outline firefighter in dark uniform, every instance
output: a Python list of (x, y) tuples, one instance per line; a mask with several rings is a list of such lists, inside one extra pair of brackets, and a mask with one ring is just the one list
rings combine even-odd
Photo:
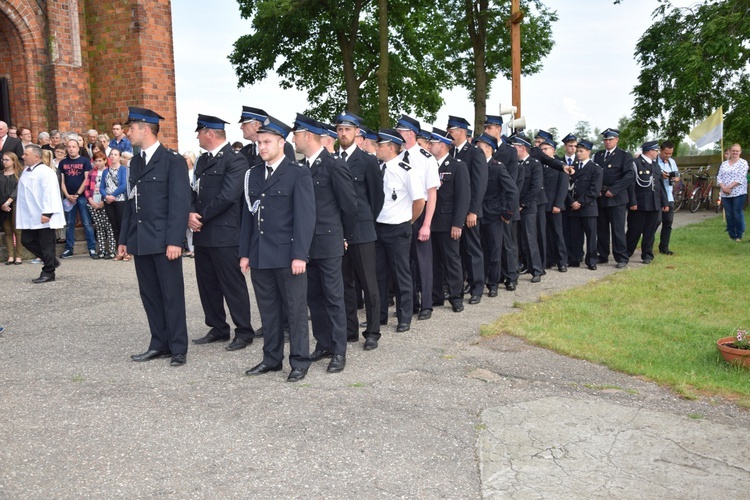
[(590, 159), (592, 143), (584, 139), (577, 141), (576, 156), (577, 160), (573, 165), (575, 171), (571, 177), (570, 202), (568, 213), (569, 217), (573, 253), (570, 257), (570, 266), (579, 267), (583, 257), (584, 235), (586, 240), (586, 249), (585, 262), (589, 269), (597, 270), (597, 221), (598, 211), (597, 199), (600, 194), (602, 179), (602, 168)]
[[(562, 140), (565, 150), (562, 160), (565, 166), (572, 166), (576, 161), (576, 152), (578, 139), (573, 133), (569, 133)], [(569, 209), (562, 212), (562, 225), (566, 248), (566, 253), (568, 256), (568, 263), (571, 263), (571, 256), (573, 252), (570, 234), (570, 226), (569, 221), (570, 213)], [(570, 191), (572, 187), (572, 182), (569, 175), (567, 178), (568, 190), (566, 197), (565, 206), (569, 207), (572, 202), (570, 195)]]
[(626, 215), (630, 188), (634, 180), (631, 155), (617, 146), (619, 139), (619, 130), (608, 128), (603, 133), (605, 149), (597, 152), (594, 157), (594, 162), (603, 168), (603, 179), (601, 195), (598, 200), (599, 208), (599, 214), (597, 222), (597, 239), (599, 264), (608, 262), (610, 250), (610, 234), (611, 232), (612, 252), (618, 269), (626, 267), (629, 260), (625, 235)]
[[(247, 157), (249, 165), (253, 166), (263, 161), (258, 154), (258, 148), (257, 144), (258, 136), (258, 131), (268, 119), (268, 115), (264, 110), (257, 108), (244, 106), (239, 123), (243, 134), (243, 138), (252, 142), (243, 147), (240, 151), (243, 155)], [(291, 143), (285, 141), (284, 150), (285, 155), (291, 162), (296, 162), (296, 158), (294, 148)]]
[(180, 154), (164, 147), (158, 140), (159, 122), (163, 117), (145, 108), (130, 107), (128, 119), (129, 129), (127, 134), (134, 147), (141, 148), (141, 154), (132, 158), (129, 170), (127, 196), (119, 242), (118, 256), (135, 255), (135, 266), (140, 293), (151, 331), (151, 340), (147, 352), (131, 356), (134, 361), (146, 361), (161, 357), (171, 357), (171, 366), (185, 365), (188, 341), (182, 263), (182, 244), (187, 228), (190, 205), (190, 188), (186, 162)]
[[(543, 165), (544, 183), (544, 190), (547, 200), (544, 209), (546, 213), (546, 227), (541, 230), (546, 233), (545, 263), (545, 268), (551, 268), (556, 265), (559, 272), (567, 272), (568, 255), (563, 232), (563, 214), (565, 210), (568, 193), (569, 176), (565, 173)], [(545, 140), (540, 147), (547, 156), (554, 156), (557, 145), (554, 141)]]
[(342, 259), (346, 242), (353, 237), (357, 216), (357, 204), (351, 174), (344, 160), (329, 153), (321, 144), (320, 139), (323, 129), (318, 121), (298, 113), (293, 130), (293, 139), (298, 151), (305, 156), (304, 165), (310, 169), (314, 186), (316, 213), (315, 232), (310, 249), (307, 269), (308, 281), (307, 300), (316, 346), (309, 359), (314, 362), (331, 357), (327, 370), (330, 374), (343, 371), (346, 363), (347, 328), (342, 271)]
[(229, 340), (231, 336), (230, 327), (226, 320), (225, 300), (235, 326), (235, 338), (225, 349), (232, 351), (242, 349), (252, 343), (254, 335), (250, 322), (251, 315), (248, 289), (244, 274), (240, 271), (238, 250), (244, 179), (249, 166), (245, 156), (233, 150), (226, 138), (224, 129), (226, 122), (216, 117), (199, 114), (196, 130), (200, 147), (206, 151), (197, 161), (195, 168), (195, 180), (188, 224), (194, 235), (196, 279), (206, 324), (211, 330), (203, 337), (193, 340), (197, 345)]
[(432, 298), (433, 306), (444, 304), (443, 284), (446, 283), (448, 288), (448, 299), (454, 312), (464, 311), (463, 298), (463, 277), (460, 256), (460, 239), (469, 208), (470, 196), (470, 179), (466, 164), (460, 160), (450, 157), (451, 139), (447, 132), (434, 127), (431, 134), (430, 151), (439, 164), (439, 176), (441, 184), (437, 192), (436, 208), (431, 227), (431, 241), (433, 248), (433, 283)]
[(519, 159), (519, 167), (523, 172), (523, 184), (519, 193), (519, 206), (521, 217), (518, 234), (520, 246), (528, 268), (532, 275), (531, 282), (536, 283), (540, 282), (543, 269), (540, 252), (538, 247), (537, 220), (538, 198), (543, 182), (542, 163), (529, 155), (532, 148), (530, 141), (524, 135), (518, 134), (511, 137), (511, 143), (516, 148)]
[(632, 166), (634, 173), (635, 181), (631, 187), (631, 199), (635, 200), (635, 204), (630, 206), (627, 223), (626, 239), (628, 255), (632, 256), (636, 249), (639, 241), (642, 236), (641, 257), (644, 264), (650, 264), (654, 258), (653, 249), (655, 238), (655, 234), (660, 222), (662, 212), (669, 212), (669, 203), (665, 185), (662, 181), (661, 170), (656, 161), (659, 151), (658, 141), (648, 141), (641, 146), (642, 154), (634, 160)]
[(375, 219), (382, 208), (384, 199), (383, 180), (376, 158), (359, 148), (356, 144), (361, 122), (359, 116), (343, 111), (336, 119), (337, 132), (339, 143), (339, 157), (343, 159), (350, 171), (356, 196), (357, 210), (357, 218), (353, 236), (347, 240), (347, 248), (342, 260), (342, 271), (344, 283), (344, 293), (347, 321), (347, 341), (356, 343), (359, 338), (359, 323), (357, 315), (357, 299), (359, 295), (356, 286), (357, 280), (364, 291), (364, 303), (366, 318), (365, 330), (362, 334), (366, 341), (372, 335), (376, 340), (380, 338), (380, 300), (377, 282), (375, 242), (377, 238), (375, 227)]
[(475, 144), (483, 151), (487, 160), (488, 174), (487, 189), (484, 196), (480, 231), (484, 253), (485, 279), (489, 297), (496, 297), (501, 277), (500, 262), (502, 249), (503, 231), (503, 226), (509, 225), (514, 213), (518, 208), (518, 192), (515, 181), (510, 175), (504, 165), (496, 160), (493, 156), (497, 148), (495, 138), (486, 134), (482, 134), (475, 140)]
[(249, 270), (264, 329), (263, 361), (246, 372), (247, 376), (282, 370), (284, 351), (283, 319), (287, 316), (290, 332), (290, 364), (292, 369), (286, 381), (295, 382), (304, 378), (310, 365), (309, 352), (309, 335), (307, 313), (307, 276), (305, 272), (311, 243), (315, 229), (315, 198), (310, 170), (302, 165), (291, 161), (284, 154), (284, 142), (292, 128), (270, 116), (258, 132), (259, 154), (265, 164), (257, 164), (248, 171), (245, 180), (245, 204), (243, 211), (239, 245), (240, 267), (244, 273)]
[(467, 278), (470, 297), (469, 304), (475, 304), (480, 303), (484, 287), (484, 266), (479, 224), (482, 213), (482, 205), (487, 184), (487, 171), (485, 155), (469, 141), (469, 122), (463, 117), (449, 116), (447, 131), (452, 135), (454, 147), (451, 152), (452, 157), (462, 160), (466, 164), (469, 171), (471, 183), (471, 196), (469, 209), (464, 230), (462, 236), (462, 258), (464, 265), (464, 272)]

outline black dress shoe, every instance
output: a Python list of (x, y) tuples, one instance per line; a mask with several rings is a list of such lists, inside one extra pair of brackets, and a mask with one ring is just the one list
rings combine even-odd
[(526, 266), (522, 266), (518, 269), (518, 273), (521, 274), (526, 274), (530, 272), (530, 271)]
[(331, 357), (333, 356), (333, 352), (329, 350), (317, 350), (317, 349), (311, 353), (309, 357), (310, 361), (315, 362), (320, 360), (324, 358)]
[(332, 358), (327, 368), (327, 372), (332, 373), (338, 373), (344, 370), (346, 364), (346, 360), (345, 355), (337, 354), (332, 356)]
[(208, 344), (216, 342), (225, 342), (229, 340), (229, 337), (225, 338), (220, 338), (213, 335), (209, 333), (203, 337), (191, 340), (193, 343), (199, 345)]
[(263, 374), (268, 372), (277, 371), (282, 371), (282, 365), (281, 363), (276, 366), (272, 366), (266, 365), (262, 362), (254, 367), (246, 371), (245, 374), (250, 376)]
[(470, 284), (466, 284), (463, 288), (463, 294), (469, 294), (471, 289), (471, 285)]
[(622, 269), (628, 266), (628, 262), (618, 262), (615, 267), (617, 269)]
[(488, 297), (497, 297), (498, 293), (498, 289), (497, 286), (492, 286), (494, 287), (490, 287), (488, 293)]
[(228, 345), (224, 348), (228, 351), (235, 351), (240, 350), (245, 348), (252, 343), (252, 339), (248, 341), (242, 338), (237, 337)]
[(385, 320), (380, 320), (380, 325), (382, 326), (387, 325), (387, 319)]
[(140, 354), (131, 355), (131, 360), (138, 362), (142, 362), (152, 360), (152, 359), (163, 358), (171, 356), (171, 353), (167, 351), (149, 350), (145, 352)]
[(52, 274), (46, 274), (42, 273), (38, 278), (32, 280), (32, 283), (38, 284), (43, 283), (51, 282), (55, 281), (55, 276)]
[(506, 291), (515, 291), (517, 288), (517, 283), (514, 281), (510, 281), (505, 284)]
[(287, 382), (296, 382), (300, 380), (304, 379), (307, 373), (307, 369), (299, 368), (293, 368), (287, 378)]
[(474, 305), (480, 303), (481, 301), (481, 295), (472, 295), (469, 300), (468, 302), (470, 305)]
[(651, 263), (653, 259), (649, 258), (645, 258), (644, 260), (643, 258), (643, 264), (649, 264)]
[(597, 269), (597, 265), (595, 264), (593, 265), (589, 265), (587, 266), (589, 270), (596, 271)]
[(563, 265), (559, 265), (561, 266), (558, 266), (558, 271), (562, 273), (564, 273), (568, 271), (568, 270), (567, 266)]
[(410, 331), (410, 324), (406, 323), (398, 323), (396, 330), (396, 332), (400, 332), (399, 333), (408, 331), (409, 329)]
[(530, 281), (532, 282), (530, 283), (537, 283), (541, 282), (541, 276), (539, 275), (533, 275)]
[(658, 251), (662, 254), (669, 255), (673, 255), (674, 253), (674, 252), (668, 249), (664, 250), (659, 249), (661, 250)]
[(572, 262), (567, 265), (570, 267), (579, 268), (580, 266), (580, 262)]
[(431, 318), (432, 313), (432, 309), (422, 309), (419, 313), (417, 320), (426, 320)]
[(364, 344), (363, 349), (366, 350), (373, 350), (377, 348), (378, 346), (378, 340), (371, 336), (366, 338)]
[(464, 310), (463, 299), (454, 299), (450, 301), (452, 308), (453, 312), (454, 312), (458, 313), (463, 311)]
[(421, 310), (421, 309), (422, 308), (414, 306), (416, 307), (413, 307), (413, 313), (414, 315), (418, 314)]
[(604, 264), (608, 263), (608, 259), (598, 258), (598, 263), (600, 264)]
[(172, 354), (170, 365), (173, 366), (181, 366), (185, 364), (186, 362), (186, 355), (184, 354), (174, 354), (173, 356)]
[(263, 327), (261, 327), (255, 330), (254, 331), (254, 338), (259, 338), (263, 337)]

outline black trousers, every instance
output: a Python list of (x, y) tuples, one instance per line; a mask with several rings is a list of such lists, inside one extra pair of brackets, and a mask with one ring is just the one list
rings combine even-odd
[(537, 241), (542, 269), (544, 269), (547, 264), (548, 259), (547, 254), (547, 214), (545, 210), (545, 205), (537, 205)]
[(43, 261), (42, 276), (55, 277), (55, 249), (56, 229), (42, 228), (40, 229), (24, 229), (21, 233), (21, 241), (22, 245), (38, 258)]
[(547, 214), (546, 226), (547, 240), (546, 264), (547, 268), (555, 265), (562, 266), (567, 266), (568, 260), (568, 255), (563, 226), (564, 212), (555, 213), (549, 212)]
[(508, 281), (517, 282), (518, 278), (518, 221), (512, 221), (508, 224), (503, 224), (502, 227), (503, 232), (502, 243), (501, 266), (502, 279)]
[(669, 202), (669, 212), (661, 212), (661, 223), (662, 227), (660, 235), (659, 251), (664, 252), (669, 251), (669, 247), (674, 217), (674, 210), (675, 206), (674, 202)]
[(484, 253), (484, 269), (485, 281), (488, 288), (496, 288), (500, 282), (501, 274), (500, 266), (503, 240), (503, 226), (506, 224), (501, 220), (491, 220), (483, 219), (480, 231), (481, 235), (481, 242)]
[(629, 259), (626, 242), (625, 231), (627, 207), (623, 205), (611, 207), (600, 207), (597, 222), (597, 250), (599, 261), (604, 263), (608, 260), (610, 252), (610, 233), (612, 244), (612, 255), (617, 263), (627, 263)]
[(308, 285), (307, 290), (307, 304), (310, 311), (313, 335), (316, 340), (316, 350), (330, 350), (335, 354), (346, 355), (347, 330), (341, 257), (320, 259), (311, 259), (307, 266)]
[(115, 240), (119, 242), (121, 228), (126, 202), (127, 201), (118, 201), (111, 203), (105, 203), (104, 206), (105, 212), (108, 218), (114, 234)]
[(433, 279), (432, 300), (433, 304), (444, 304), (443, 288), (443, 284), (446, 283), (448, 287), (449, 300), (459, 300), (462, 298), (463, 278), (460, 256), (460, 240), (453, 239), (450, 235), (450, 231), (441, 231), (437, 232), (432, 232), (430, 240), (433, 248)]
[(661, 211), (645, 211), (637, 210), (628, 212), (628, 226), (626, 236), (628, 255), (632, 256), (637, 248), (639, 240), (642, 238), (641, 249), (641, 259), (654, 259), (653, 249), (655, 241), (655, 234), (659, 224)]
[(226, 314), (224, 306), (225, 300), (235, 326), (235, 335), (249, 342), (253, 340), (254, 334), (251, 324), (250, 300), (245, 277), (239, 267), (238, 247), (208, 247), (196, 245), (194, 249), (195, 253), (195, 264), (196, 276), (199, 294), (204, 313), (206, 325), (211, 328), (210, 334), (215, 337), (223, 339), (229, 339), (231, 335), (230, 325), (226, 322)]
[(597, 217), (583, 217), (569, 216), (571, 244), (572, 242), (573, 253), (570, 257), (571, 263), (579, 263), (583, 260), (584, 236), (586, 241), (585, 265), (592, 266), (598, 264), (597, 243)]
[(388, 275), (392, 273), (396, 292), (396, 303), (398, 323), (410, 324), (413, 312), (412, 280), (409, 264), (409, 256), (412, 233), (411, 223), (409, 221), (399, 224), (388, 224), (376, 223), (376, 230), (378, 238), (376, 242), (376, 263), (378, 287), (380, 296), (380, 324), (386, 324), (388, 320)]
[(356, 283), (359, 282), (364, 293), (365, 308), (367, 327), (363, 333), (364, 337), (372, 336), (379, 340), (380, 334), (380, 299), (376, 269), (376, 257), (375, 242), (350, 244), (342, 259), (342, 269), (344, 288), (344, 298), (347, 322), (347, 337), (351, 339), (359, 338), (359, 322), (357, 312), (357, 290)]
[(150, 327), (151, 337), (149, 350), (167, 351), (173, 354), (186, 354), (188, 342), (186, 316), (182, 259), (168, 260), (164, 253), (135, 256), (135, 268), (141, 297)]
[(520, 245), (524, 258), (527, 267), (531, 272), (533, 276), (542, 275), (543, 267), (538, 245), (537, 224), (537, 213), (527, 214), (522, 213), (519, 228), (519, 239)]
[(462, 260), (464, 269), (463, 270), (470, 288), (470, 295), (475, 296), (482, 296), (484, 285), (484, 258), (481, 244), (480, 221), (477, 219), (477, 225), (471, 228), (465, 226), (462, 231), (461, 244)]
[(578, 252), (574, 251), (572, 242), (570, 225), (571, 215), (571, 210), (569, 209), (562, 212), (562, 219), (563, 233), (566, 247), (566, 251), (568, 256), (568, 263), (573, 262), (572, 255), (575, 253), (583, 253), (582, 247)]
[(292, 275), (291, 265), (283, 268), (263, 269), (251, 268), (251, 278), (263, 326), (264, 352), (263, 363), (269, 366), (278, 366), (284, 361), (284, 334), (283, 330), (285, 311), (290, 331), (290, 350), (289, 361), (292, 368), (306, 369), (310, 366), (309, 353), (309, 333), (307, 315), (307, 289), (308, 279), (306, 273)]
[(412, 225), (412, 232), (410, 268), (412, 273), (413, 299), (414, 305), (420, 309), (432, 309), (433, 269), (433, 251), (431, 241), (419, 241), (418, 236), (419, 230), (423, 224), (424, 220), (424, 210), (422, 214)]

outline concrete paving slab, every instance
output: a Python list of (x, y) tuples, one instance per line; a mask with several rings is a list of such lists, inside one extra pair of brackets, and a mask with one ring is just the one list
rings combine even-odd
[(556, 397), (551, 397), (484, 410), (481, 423), (487, 427), (480, 432), (479, 445), (483, 497), (488, 499), (515, 498), (747, 498), (747, 481), (750, 476), (750, 435), (730, 426), (606, 402)]

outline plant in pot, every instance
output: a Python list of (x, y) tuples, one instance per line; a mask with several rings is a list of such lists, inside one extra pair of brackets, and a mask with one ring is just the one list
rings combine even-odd
[(735, 332), (735, 336), (721, 338), (717, 342), (717, 346), (724, 360), (731, 364), (740, 366), (745, 368), (750, 369), (750, 337), (747, 330), (738, 328)]

